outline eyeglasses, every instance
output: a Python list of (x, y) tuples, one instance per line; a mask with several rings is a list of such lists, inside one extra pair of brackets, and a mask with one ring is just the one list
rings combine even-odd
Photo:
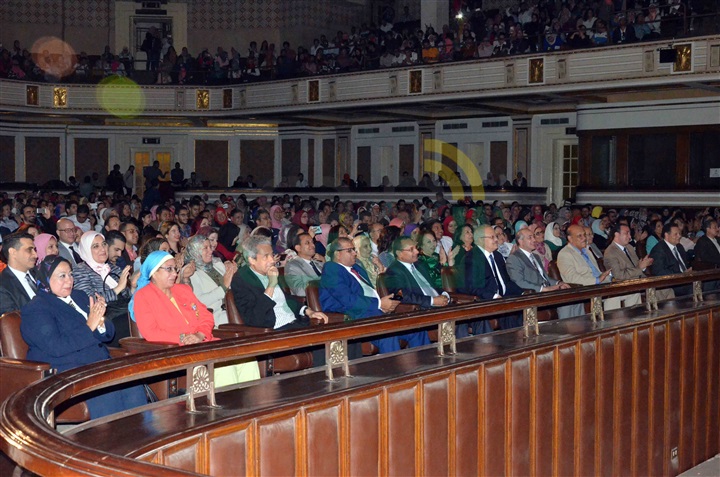
[(345, 248), (337, 249), (338, 252), (345, 251), (347, 251), (351, 253), (357, 253), (357, 252), (356, 248), (352, 247), (354, 248)]
[(167, 266), (169, 267), (159, 267), (160, 270), (164, 270), (169, 273), (171, 274), (174, 273), (179, 273), (177, 268), (175, 267)]
[(56, 229), (58, 232), (62, 232), (67, 233), (76, 231), (74, 227), (67, 227), (69, 228), (61, 229)]
[(416, 250), (416, 247), (409, 247), (411, 248), (399, 249), (399, 251), (406, 251), (410, 252)]

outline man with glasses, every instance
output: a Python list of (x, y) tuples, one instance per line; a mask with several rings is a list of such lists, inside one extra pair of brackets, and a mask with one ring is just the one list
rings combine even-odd
[[(348, 238), (339, 238), (329, 245), (328, 254), (333, 260), (325, 264), (320, 284), (320, 301), (324, 311), (342, 313), (348, 316), (353, 320), (374, 317), (393, 312), (400, 301), (394, 300), (392, 294), (380, 297), (372, 285), (366, 272), (360, 265), (356, 263), (357, 252), (352, 241)], [(398, 335), (386, 336), (372, 341), (381, 354), (400, 350), (400, 340), (406, 340), (409, 347), (420, 346), (429, 343), (426, 332), (415, 332)]]
[[(498, 250), (499, 242), (491, 226), (486, 225), (477, 228), (473, 234), (475, 247), (465, 254), (457, 266), (459, 272), (458, 283), (458, 292), (473, 295), (488, 300), (520, 296), (523, 291), (508, 275), (504, 258)], [(516, 315), (498, 317), (498, 322), (501, 329), (506, 329), (521, 326), (523, 320)], [(493, 331), (487, 320), (480, 320), (472, 323), (473, 334), (480, 334)]]
[(422, 309), (447, 306), (450, 301), (449, 295), (441, 290), (433, 288), (428, 277), (423, 276), (414, 265), (418, 258), (419, 252), (412, 238), (405, 235), (395, 240), (392, 245), (392, 250), (396, 259), (385, 272), (386, 285), (389, 293), (402, 293), (402, 303), (406, 303), (419, 305)]
[(175, 216), (175, 220), (178, 225), (180, 232), (182, 238), (189, 238), (192, 234), (191, 227), (189, 224), (189, 209), (185, 206), (180, 206), (177, 210)]
[(74, 267), (83, 262), (82, 258), (80, 256), (77, 248), (76, 239), (77, 236), (75, 224), (67, 218), (62, 218), (57, 222), (58, 250), (60, 256), (68, 260), (71, 264)]

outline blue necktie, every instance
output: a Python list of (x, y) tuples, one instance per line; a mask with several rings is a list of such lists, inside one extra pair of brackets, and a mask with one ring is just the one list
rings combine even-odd
[(592, 262), (587, 254), (585, 249), (581, 249), (580, 252), (583, 257), (589, 266), (594, 277), (597, 279), (601, 274), (599, 271)]

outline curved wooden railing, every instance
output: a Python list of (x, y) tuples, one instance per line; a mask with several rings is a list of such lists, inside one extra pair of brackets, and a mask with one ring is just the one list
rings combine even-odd
[[(52, 427), (54, 409), (68, 400), (92, 391), (174, 371), (187, 370), (190, 378), (197, 366), (209, 366), (228, 360), (274, 353), (324, 343), (331, 359), (326, 367), (331, 381), (340, 366), (347, 374), (345, 341), (437, 325), (439, 329), (438, 355), (452, 353), (455, 347), (454, 326), (455, 321), (491, 318), (498, 315), (522, 311), (524, 315), (524, 338), (518, 338), (526, 345), (543, 343), (534, 319), (538, 308), (588, 300), (594, 305), (589, 319), (594, 322), (604, 320), (599, 298), (645, 291), (647, 311), (635, 308), (635, 317), (652, 318), (657, 307), (653, 292), (657, 288), (693, 283), (693, 301), (702, 306), (701, 282), (720, 280), (720, 271), (707, 271), (675, 276), (646, 279), (525, 296), (518, 298), (401, 315), (392, 319), (378, 318), (312, 328), (300, 331), (274, 333), (260, 340), (255, 337), (233, 339), (125, 357), (82, 367), (50, 377), (10, 397), (0, 408), (0, 449), (21, 466), (40, 475), (149, 476), (197, 475), (129, 458), (108, 451), (108, 443), (94, 447), (76, 442), (70, 437), (57, 433)], [(185, 399), (189, 408), (200, 393), (191, 389), (187, 396), (157, 403), (82, 425), (77, 431), (92, 430), (93, 426), (112, 425), (113, 420), (128, 418), (172, 404)], [(717, 293), (709, 306), (718, 307)], [(214, 402), (211, 385), (208, 403)], [(506, 349), (512, 348), (512, 343), (506, 343)], [(249, 409), (250, 414), (261, 411)]]

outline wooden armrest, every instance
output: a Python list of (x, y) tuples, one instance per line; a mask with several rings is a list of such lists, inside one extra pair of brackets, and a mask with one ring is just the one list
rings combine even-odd
[(395, 308), (394, 313), (404, 313), (413, 312), (421, 309), (419, 305), (402, 303)]
[(0, 367), (7, 369), (17, 369), (25, 371), (38, 371), (36, 372), (49, 371), (51, 368), (49, 364), (50, 363), (26, 360), (4, 357), (0, 357)]
[(477, 301), (479, 298), (473, 295), (458, 293), (449, 293), (453, 303), (460, 304), (464, 304), (473, 303)]
[(127, 356), (130, 354), (129, 350), (121, 348), (111, 347), (107, 347), (108, 350), (111, 358), (117, 358)]
[(536, 293), (535, 290), (529, 289), (524, 289), (522, 293), (522, 297), (523, 296), (531, 295)]
[(228, 323), (226, 324), (222, 324), (217, 327), (216, 330), (224, 330), (239, 333), (244, 333), (246, 337), (248, 335), (253, 335), (269, 333), (275, 331), (270, 328), (256, 327), (240, 324)]
[[(341, 313), (333, 312), (323, 312), (328, 318), (328, 324), (335, 323), (342, 323), (346, 321), (346, 315)], [(310, 318), (310, 325), (313, 326), (323, 325), (325, 324), (322, 320)]]
[(248, 335), (248, 333), (239, 330), (219, 329), (213, 329), (213, 336), (220, 339), (229, 339), (243, 337)]
[(179, 343), (155, 342), (153, 343), (149, 342), (142, 338), (132, 337), (128, 337), (120, 339), (120, 344), (122, 348), (133, 354), (170, 348), (179, 346)]

